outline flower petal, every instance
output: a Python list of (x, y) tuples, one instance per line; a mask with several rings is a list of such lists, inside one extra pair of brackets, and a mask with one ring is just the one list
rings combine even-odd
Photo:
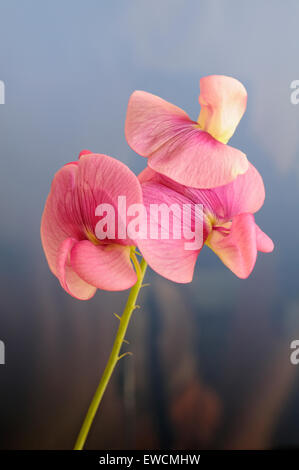
[(50, 193), (47, 199), (42, 217), (41, 226), (41, 239), (43, 248), (50, 268), (54, 275), (57, 275), (57, 260), (58, 252), (63, 241), (70, 237), (78, 240), (82, 239), (83, 235), (81, 228), (75, 224), (71, 209), (77, 171), (77, 162), (65, 165), (57, 172), (53, 180)]
[(147, 92), (136, 90), (131, 96), (128, 103), (127, 113), (125, 125), (125, 136), (130, 147), (137, 153), (145, 157), (147, 157), (155, 152), (163, 145), (176, 135), (178, 125), (182, 126), (190, 123), (191, 121), (186, 112), (174, 105), (157, 96)]
[[(121, 219), (122, 214), (118, 214), (118, 200), (120, 196), (126, 200), (126, 206), (142, 203), (142, 193), (140, 184), (135, 174), (123, 163), (109, 156), (98, 154), (89, 154), (80, 156), (78, 168), (78, 174), (76, 184), (76, 192), (74, 202), (78, 215), (78, 221), (81, 217), (85, 228), (90, 232), (94, 234), (96, 225), (100, 218), (95, 215), (96, 207), (101, 203), (109, 204), (114, 208), (116, 222), (119, 215)], [(131, 245), (132, 241), (123, 237), (118, 237), (117, 222), (115, 241), (123, 245)], [(124, 219), (122, 224), (126, 225)]]
[(272, 252), (274, 249), (274, 244), (270, 237), (263, 232), (259, 227), (257, 224), (256, 227), (257, 247), (258, 251), (268, 253)]
[[(147, 220), (148, 224), (147, 237), (136, 241), (142, 254), (152, 269), (164, 277), (172, 281), (180, 283), (187, 283), (192, 281), (194, 269), (197, 257), (202, 247), (203, 242), (207, 235), (207, 230), (202, 220), (197, 222), (203, 224), (203, 232), (201, 238), (198, 230), (199, 238), (196, 245), (189, 246), (194, 240), (187, 238), (184, 229), (190, 228), (194, 231), (192, 227), (194, 223), (194, 210), (190, 212), (191, 216), (189, 219), (191, 225), (186, 227), (188, 220), (182, 213), (185, 204), (190, 205), (190, 201), (186, 198), (175, 191), (163, 185), (155, 183), (146, 183), (142, 185), (144, 203), (146, 208), (148, 216)], [(162, 203), (166, 210), (165, 215), (173, 206), (174, 210), (169, 217), (161, 215), (161, 212), (157, 215), (150, 211), (154, 204), (161, 208)], [(152, 237), (153, 231), (157, 233), (157, 238)], [(176, 230), (179, 238), (175, 238)]]
[(150, 239), (146, 240), (138, 240), (138, 246), (144, 258), (152, 269), (165, 278), (174, 282), (181, 283), (188, 283), (192, 282), (195, 265), (199, 251), (186, 251), (183, 246), (181, 240), (153, 240)]
[(86, 239), (77, 243), (72, 249), (70, 259), (71, 264), (75, 272), (86, 282), (100, 289), (112, 291), (124, 290), (133, 286), (137, 281), (137, 277), (130, 259), (130, 247), (121, 246), (117, 244), (101, 245), (95, 245)]
[(72, 238), (67, 238), (61, 244), (58, 252), (56, 269), (57, 271), (57, 276), (60, 281), (61, 285), (65, 291), (74, 297), (81, 300), (88, 300), (94, 295), (96, 291), (96, 287), (86, 282), (77, 275), (72, 268), (70, 264), (70, 255), (72, 248), (79, 242)]
[(156, 180), (158, 182), (163, 175), (161, 175), (153, 170), (149, 167), (148, 166), (138, 175), (138, 179), (141, 184), (148, 181), (152, 180)]
[(262, 206), (265, 199), (265, 190), (263, 180), (257, 169), (249, 162), (249, 167), (246, 173), (237, 177), (234, 181), (226, 185), (216, 188), (212, 190), (221, 203), (222, 208), (218, 207), (216, 212), (217, 216), (225, 219), (229, 219), (242, 213), (256, 213)]
[(247, 93), (245, 88), (242, 83), (232, 77), (216, 75), (200, 78), (200, 89), (199, 102), (201, 106), (201, 111), (198, 120), (199, 127), (213, 136), (213, 137), (221, 142), (226, 143), (233, 134), (237, 126), (245, 111), (247, 102)]
[(85, 155), (89, 155), (93, 153), (94, 152), (92, 152), (89, 150), (86, 149), (82, 150), (79, 154), (78, 159), (80, 160), (81, 157)]
[(196, 122), (191, 121), (187, 114), (179, 108), (152, 94), (136, 90), (132, 95), (129, 101), (125, 129), (127, 140), (132, 149), (141, 155), (149, 158), (149, 167), (183, 185), (199, 188), (209, 188), (224, 185), (234, 180), (238, 175), (246, 172), (248, 168), (248, 162), (244, 153), (236, 149), (219, 142), (206, 132), (202, 131)]
[(253, 270), (257, 256), (257, 251), (271, 252), (274, 247), (272, 240), (256, 225), (253, 214), (244, 213), (233, 218), (228, 235), (223, 235), (222, 231), (213, 230), (206, 243), (219, 257), (226, 266), (235, 274), (241, 278), (247, 278)]
[(232, 182), (226, 185), (211, 189), (197, 189), (182, 185), (158, 173), (147, 167), (139, 174), (138, 178), (142, 185), (146, 182), (155, 182), (166, 186), (180, 193), (194, 203), (202, 203), (207, 212), (219, 219), (229, 220), (235, 216), (244, 213), (255, 213), (262, 207), (265, 197), (265, 190), (263, 180), (257, 169), (249, 162), (249, 168), (245, 174), (239, 176)]
[(230, 146), (223, 144), (215, 139), (209, 134), (203, 131), (191, 124), (183, 128), (177, 127), (177, 134), (153, 154), (149, 156), (148, 164), (154, 170), (167, 176), (177, 182), (184, 185), (196, 188), (212, 188), (226, 184), (234, 180), (237, 176), (246, 172), (248, 168), (248, 161), (244, 153)]
[[(142, 193), (140, 184), (136, 176), (126, 165), (111, 157), (98, 154), (86, 154), (82, 153), (79, 161), (65, 165), (56, 174), (53, 180), (50, 193), (46, 202), (41, 224), (41, 235), (42, 243), (50, 269), (56, 276), (56, 266), (58, 251), (61, 244), (65, 239), (70, 237), (80, 241), (95, 233), (95, 227), (99, 219), (95, 214), (95, 208), (102, 203), (109, 203), (114, 207), (116, 219), (118, 214), (118, 196), (125, 196), (127, 205), (142, 202)], [(132, 244), (131, 240), (124, 238), (118, 239), (116, 231), (116, 237), (113, 243), (116, 241), (123, 245)]]
[(220, 232), (213, 230), (207, 242), (207, 244), (219, 257), (226, 266), (236, 275), (241, 278), (247, 278), (253, 270), (256, 261), (257, 253), (256, 228), (255, 227), (254, 216), (251, 214), (240, 214), (234, 218), (231, 225), (229, 234), (225, 236)]

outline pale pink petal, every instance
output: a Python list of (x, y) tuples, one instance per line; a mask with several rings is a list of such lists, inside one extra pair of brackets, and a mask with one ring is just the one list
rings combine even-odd
[[(148, 223), (147, 238), (136, 240), (139, 248), (143, 256), (153, 270), (164, 277), (175, 282), (182, 283), (187, 283), (192, 281), (195, 264), (203, 243), (207, 236), (207, 228), (202, 220), (202, 238), (197, 240), (198, 244), (190, 249), (190, 244), (191, 240), (185, 237), (184, 231), (184, 224), (189, 221), (183, 218), (182, 211), (185, 204), (190, 204), (189, 200), (178, 193), (165, 186), (154, 183), (146, 183), (142, 185), (144, 203), (147, 210), (148, 218)], [(150, 208), (153, 204), (161, 205), (164, 204), (166, 209), (175, 204), (179, 211), (171, 212), (169, 219), (160, 215), (156, 218), (151, 215)], [(194, 210), (191, 210), (190, 227), (194, 231)], [(179, 230), (177, 234), (181, 237), (174, 239), (174, 229), (175, 223)], [(157, 233), (157, 238), (153, 239), (151, 229)]]
[(274, 248), (274, 244), (270, 237), (263, 232), (259, 227), (257, 224), (256, 227), (257, 247), (258, 251), (268, 253), (272, 252)]
[(248, 161), (244, 153), (230, 146), (223, 144), (215, 139), (209, 134), (201, 130), (192, 124), (183, 127), (177, 127), (177, 131), (176, 135), (154, 153), (149, 155), (148, 165), (157, 172), (167, 176), (177, 182), (184, 185), (196, 188), (212, 188), (226, 184), (234, 180), (237, 176), (246, 172), (248, 168)]
[(137, 277), (130, 259), (130, 248), (122, 246), (116, 244), (102, 245), (97, 246), (86, 239), (75, 244), (71, 252), (70, 259), (71, 265), (76, 273), (86, 282), (100, 289), (112, 291), (118, 291), (127, 289), (133, 286), (137, 282)]
[(133, 93), (129, 101), (125, 128), (126, 138), (132, 149), (141, 155), (149, 158), (149, 166), (154, 170), (168, 177), (181, 184), (197, 188), (209, 188), (224, 185), (234, 180), (238, 175), (246, 172), (248, 168), (248, 162), (244, 153), (234, 148), (223, 144), (199, 128), (198, 124), (192, 121), (184, 111), (177, 107), (154, 95), (144, 92), (138, 91)]
[(59, 248), (57, 257), (56, 270), (57, 276), (60, 281), (62, 287), (72, 296), (81, 300), (88, 300), (94, 295), (96, 291), (96, 287), (86, 282), (77, 275), (72, 268), (70, 264), (70, 255), (72, 248), (79, 242), (72, 238), (66, 238), (62, 243)]
[(229, 234), (224, 236), (221, 232), (214, 230), (208, 239), (207, 244), (219, 257), (226, 266), (236, 275), (241, 278), (247, 278), (253, 270), (256, 261), (257, 253), (256, 224), (255, 224), (253, 214), (240, 214), (233, 219), (230, 229)]
[(178, 126), (182, 126), (191, 123), (190, 119), (185, 111), (157, 96), (147, 92), (137, 90), (131, 96), (128, 103), (127, 113), (125, 125), (125, 135), (128, 143), (135, 152), (147, 158), (151, 154), (152, 154), (176, 135)]
[(216, 75), (200, 78), (200, 91), (199, 102), (201, 106), (201, 111), (198, 119), (198, 123), (202, 129), (209, 133), (216, 139), (224, 143), (228, 142), (235, 130), (246, 109), (247, 97), (247, 93), (245, 88), (242, 83), (232, 77)]

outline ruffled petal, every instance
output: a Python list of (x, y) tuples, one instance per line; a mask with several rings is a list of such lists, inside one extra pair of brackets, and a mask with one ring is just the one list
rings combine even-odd
[(76, 273), (86, 282), (100, 289), (112, 291), (118, 291), (127, 289), (133, 286), (137, 281), (137, 277), (130, 259), (130, 248), (114, 244), (96, 246), (88, 240), (84, 240), (77, 243), (73, 248), (71, 252), (70, 259), (71, 265)]
[(72, 238), (66, 238), (62, 243), (59, 248), (58, 254), (57, 258), (56, 269), (57, 276), (63, 288), (69, 294), (78, 299), (83, 300), (88, 300), (94, 295), (96, 291), (96, 287), (86, 282), (80, 277), (75, 273), (71, 266), (70, 261), (70, 255), (72, 248), (79, 242)]
[(198, 120), (200, 128), (212, 135), (216, 139), (221, 142), (226, 143), (234, 133), (237, 126), (245, 111), (247, 102), (247, 93), (245, 88), (242, 83), (232, 77), (216, 75), (200, 78), (200, 89), (199, 102), (201, 106), (201, 111)]
[(125, 129), (127, 140), (132, 149), (141, 155), (149, 158), (149, 166), (154, 170), (168, 177), (181, 184), (197, 188), (209, 188), (224, 185), (234, 180), (238, 175), (246, 172), (248, 168), (248, 162), (244, 153), (220, 142), (207, 133), (201, 130), (196, 122), (191, 121), (187, 114), (179, 108), (152, 94), (136, 90), (132, 95), (129, 101)]

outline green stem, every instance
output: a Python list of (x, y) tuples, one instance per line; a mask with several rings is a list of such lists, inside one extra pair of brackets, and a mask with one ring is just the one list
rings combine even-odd
[(120, 319), (119, 327), (116, 336), (110, 356), (96, 391), (90, 405), (82, 426), (73, 450), (82, 450), (85, 444), (88, 434), (101, 401), (114, 369), (120, 358), (129, 353), (124, 353), (124, 355), (119, 355), (125, 336), (132, 313), (136, 307), (136, 303), (139, 292), (141, 288), (147, 265), (146, 261), (142, 259), (139, 266), (139, 263), (134, 252), (131, 255), (137, 274), (137, 282), (131, 289), (124, 311)]

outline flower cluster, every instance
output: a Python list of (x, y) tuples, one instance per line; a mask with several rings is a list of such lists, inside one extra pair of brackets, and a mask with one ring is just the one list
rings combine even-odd
[[(204, 244), (213, 250), (227, 267), (240, 278), (247, 278), (255, 266), (258, 251), (269, 252), (273, 251), (273, 242), (255, 223), (254, 215), (263, 205), (265, 193), (262, 177), (243, 152), (228, 145), (228, 141), (234, 132), (246, 108), (247, 94), (243, 85), (234, 78), (216, 75), (201, 78), (199, 101), (201, 108), (198, 120), (194, 121), (181, 109), (152, 94), (136, 90), (129, 99), (125, 128), (127, 142), (136, 153), (148, 159), (148, 166), (137, 178), (126, 165), (111, 157), (86, 151), (81, 152), (78, 161), (67, 164), (55, 175), (42, 217), (41, 230), (42, 245), (50, 268), (68, 294), (80, 299), (88, 299), (93, 296), (97, 288), (107, 290), (123, 290), (135, 285), (137, 278), (131, 259), (137, 245), (145, 260), (157, 273), (175, 282), (186, 283), (192, 281), (196, 260)], [(201, 225), (200, 243), (186, 249), (187, 232), (197, 236), (198, 220)], [(154, 221), (149, 217), (152, 204), (166, 207), (169, 215), (165, 218), (158, 214)], [(181, 208), (183, 215), (190, 207), (190, 217), (179, 217), (176, 212), (170, 225), (169, 216), (174, 205)], [(156, 232), (154, 236), (138, 237), (136, 227), (150, 224), (149, 233)], [(102, 207), (113, 207), (113, 215), (117, 220), (117, 224), (105, 216)], [(182, 229), (183, 237), (174, 236), (175, 220)], [(130, 210), (126, 218), (120, 208), (120, 198)], [(98, 224), (102, 230), (105, 226), (105, 237), (99, 236)], [(142, 205), (143, 211), (137, 210)]]

